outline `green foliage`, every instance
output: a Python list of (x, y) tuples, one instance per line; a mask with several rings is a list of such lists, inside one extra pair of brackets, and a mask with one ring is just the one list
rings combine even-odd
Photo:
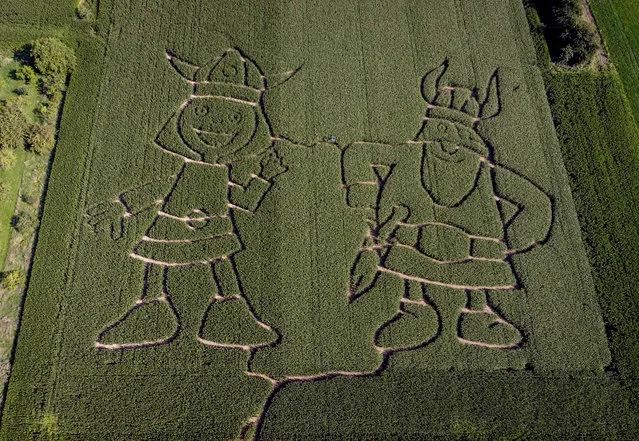
[(251, 346), (264, 346), (272, 343), (277, 340), (277, 334), (260, 326), (252, 315), (243, 299), (235, 298), (214, 301), (208, 309), (203, 324), (200, 335), (205, 340), (218, 343), (234, 345)]
[(9, 148), (2, 148), (0, 151), (0, 169), (6, 169), (11, 167), (15, 164), (16, 156), (13, 150)]
[(0, 12), (0, 22), (5, 23), (15, 23), (25, 25), (39, 26), (46, 25), (54, 25), (58, 26), (70, 24), (74, 18), (74, 9), (76, 0), (4, 0)]
[(53, 105), (57, 105), (61, 100), (63, 92), (65, 88), (65, 78), (62, 76), (44, 76), (39, 81), (39, 88), (42, 94), (46, 95), (50, 100)]
[(26, 281), (26, 275), (24, 271), (20, 270), (12, 270), (2, 274), (1, 283), (3, 288), (7, 290), (13, 290), (21, 288), (25, 285)]
[(37, 77), (37, 76), (32, 66), (27, 65), (21, 65), (14, 73), (14, 77), (19, 80), (23, 81), (28, 84), (34, 81)]
[(46, 77), (52, 77), (60, 81), (64, 81), (67, 75), (71, 73), (75, 68), (76, 62), (76, 58), (74, 51), (57, 38), (50, 37), (46, 37), (34, 41), (31, 45), (30, 53), (33, 59), (34, 68), (42, 75)]
[(599, 46), (597, 33), (595, 28), (583, 18), (582, 9), (585, 5), (579, 0), (527, 0), (527, 4), (533, 4), (538, 13), (536, 20), (540, 19), (543, 24), (543, 29), (553, 61), (571, 67), (577, 67), (587, 64), (593, 57)]
[(37, 198), (35, 196), (28, 194), (22, 194), (21, 197), (21, 201), (26, 204), (29, 205), (33, 205), (37, 202)]
[(96, 0), (77, 0), (76, 14), (80, 19), (85, 20), (89, 20), (95, 18), (95, 14)]
[(21, 202), (26, 204), (29, 205), (33, 205), (37, 202), (37, 198), (35, 196), (27, 194), (22, 194), (20, 197)]
[(38, 105), (34, 110), (35, 115), (36, 115), (40, 120), (49, 122), (53, 112), (51, 106), (50, 106), (46, 104), (41, 104), (43, 105)]
[(23, 211), (18, 213), (13, 217), (12, 221), (12, 225), (16, 231), (23, 235), (27, 236), (32, 234), (36, 227), (36, 220), (30, 212)]
[(0, 103), (0, 149), (15, 149), (23, 146), (27, 129), (28, 129), (28, 122), (20, 107), (14, 103)]
[(37, 154), (44, 155), (50, 153), (55, 146), (55, 129), (52, 124), (36, 124), (31, 126), (26, 135), (26, 143), (29, 149)]
[(639, 3), (634, 0), (590, 0), (590, 4), (610, 56), (619, 74), (634, 114), (635, 121), (639, 121), (639, 62), (636, 55), (639, 50)]
[(462, 420), (457, 420), (452, 423), (451, 428), (453, 439), (461, 441), (471, 441), (490, 440), (490, 433), (483, 425), (479, 425), (470, 421)]
[(100, 341), (105, 344), (127, 344), (144, 342), (151, 343), (159, 341), (163, 341), (172, 337), (178, 328), (174, 315), (166, 302), (156, 301), (151, 301), (136, 306), (131, 312), (122, 317), (123, 321), (120, 325), (115, 327), (107, 332)]

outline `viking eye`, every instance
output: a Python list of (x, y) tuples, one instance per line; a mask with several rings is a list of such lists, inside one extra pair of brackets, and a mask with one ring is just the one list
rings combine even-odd
[(204, 106), (200, 106), (195, 109), (195, 114), (198, 116), (205, 116), (207, 115), (209, 111), (208, 107)]
[(237, 67), (233, 65), (228, 65), (223, 68), (222, 72), (225, 77), (231, 77), (236, 75), (238, 71)]
[(242, 116), (240, 112), (234, 112), (229, 115), (229, 120), (234, 123), (238, 123), (242, 120)]

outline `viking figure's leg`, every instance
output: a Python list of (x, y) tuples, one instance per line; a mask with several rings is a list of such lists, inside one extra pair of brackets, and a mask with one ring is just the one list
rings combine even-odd
[(143, 291), (140, 297), (132, 307), (117, 320), (102, 330), (99, 335), (95, 344), (97, 348), (114, 350), (123, 349), (129, 349), (161, 345), (169, 342), (176, 338), (181, 328), (180, 319), (167, 291), (165, 282), (167, 267), (147, 263), (145, 266)]
[(441, 321), (439, 315), (425, 294), (425, 286), (421, 283), (411, 280), (404, 280), (404, 294), (400, 301), (398, 312), (375, 332), (375, 345), (381, 349), (396, 350), (410, 350), (425, 346), (435, 340), (441, 331)]
[(272, 344), (278, 340), (279, 336), (271, 327), (264, 323), (256, 316), (250, 303), (242, 291), (241, 284), (233, 256), (213, 262), (212, 268), (218, 292), (214, 296), (203, 317), (198, 336), (198, 341), (211, 346), (251, 350)]
[(457, 331), (459, 341), (463, 343), (491, 348), (504, 349), (513, 349), (517, 347), (521, 344), (523, 337), (519, 329), (516, 327), (489, 305), (486, 291), (480, 290), (467, 290), (467, 303), (465, 308), (462, 308), (458, 321)]

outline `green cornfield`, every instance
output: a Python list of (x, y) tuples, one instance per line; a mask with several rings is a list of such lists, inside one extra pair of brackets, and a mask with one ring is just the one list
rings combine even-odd
[(602, 312), (524, 7), (520, 0), (330, 1), (101, 1), (93, 24), (61, 18), (74, 9), (61, 6), (46, 25), (71, 27), (78, 63), (69, 85), (0, 426), (0, 440), (257, 440), (538, 439), (601, 438), (631, 430), (632, 416), (629, 394), (615, 372)]

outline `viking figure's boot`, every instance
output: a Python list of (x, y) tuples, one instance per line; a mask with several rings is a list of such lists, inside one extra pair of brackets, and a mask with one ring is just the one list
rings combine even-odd
[(278, 339), (278, 334), (270, 327), (256, 318), (245, 298), (239, 295), (228, 297), (215, 296), (204, 316), (198, 337), (200, 342), (210, 346), (225, 347), (249, 350), (267, 346), (275, 343)]
[(279, 339), (279, 335), (269, 326), (261, 321), (255, 314), (249, 302), (242, 292), (238, 275), (233, 258), (229, 257), (213, 263), (213, 271), (219, 292), (210, 303), (203, 317), (198, 335), (198, 339), (201, 343), (212, 346), (250, 350), (271, 345)]
[(441, 330), (441, 322), (438, 313), (425, 296), (424, 287), (421, 283), (405, 279), (405, 295), (400, 301), (399, 311), (376, 331), (374, 341), (377, 348), (389, 350), (410, 350), (425, 346), (435, 340)]
[(168, 343), (176, 337), (180, 330), (180, 321), (176, 310), (168, 294), (164, 288), (165, 268), (157, 265), (147, 264), (145, 268), (145, 278), (143, 291), (141, 296), (131, 308), (117, 320), (102, 330), (99, 335), (95, 344), (97, 348), (114, 350), (156, 346)]
[(491, 348), (502, 349), (513, 349), (519, 347), (523, 340), (520, 330), (502, 316), (489, 305), (484, 291), (467, 291), (468, 301), (466, 308), (463, 308), (458, 319), (458, 338), (460, 342), (473, 345)]

